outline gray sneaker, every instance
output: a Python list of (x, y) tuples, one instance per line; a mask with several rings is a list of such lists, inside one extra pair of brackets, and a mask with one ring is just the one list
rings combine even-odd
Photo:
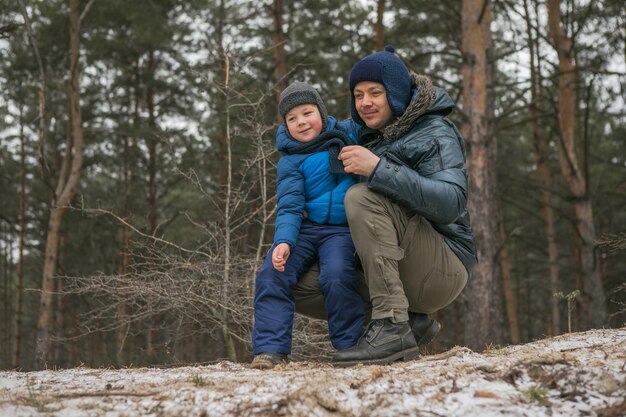
[(288, 357), (287, 355), (275, 352), (264, 352), (254, 356), (252, 363), (251, 361), (250, 367), (254, 369), (271, 369), (280, 364), (288, 363)]

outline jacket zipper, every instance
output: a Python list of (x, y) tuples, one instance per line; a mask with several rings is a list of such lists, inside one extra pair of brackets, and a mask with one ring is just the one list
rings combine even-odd
[(324, 223), (327, 224), (329, 224), (330, 219), (331, 215), (332, 199), (333, 194), (333, 190), (330, 191), (328, 206), (327, 217)]
[(339, 182), (339, 176), (337, 175), (333, 175), (335, 186), (331, 189), (329, 197), (328, 207), (327, 216), (325, 223), (328, 225), (331, 217), (332, 204), (333, 196), (334, 189), (338, 186)]
[(442, 155), (439, 141), (436, 139), (435, 138), (436, 146), (436, 151), (437, 151), (441, 166), (441, 169), (445, 168), (444, 167), (443, 159)]

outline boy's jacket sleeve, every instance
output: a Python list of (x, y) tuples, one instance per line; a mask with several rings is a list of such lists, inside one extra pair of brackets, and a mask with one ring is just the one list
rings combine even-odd
[(359, 144), (359, 136), (361, 131), (361, 127), (351, 119), (348, 119), (343, 121), (337, 122), (337, 127), (342, 130), (344, 130), (355, 144)]
[(301, 172), (293, 162), (294, 158), (286, 157), (282, 157), (278, 163), (277, 196), (277, 213), (275, 227), (274, 244), (283, 243), (288, 243), (292, 249), (295, 247), (301, 224), (305, 205), (305, 201), (304, 178)]

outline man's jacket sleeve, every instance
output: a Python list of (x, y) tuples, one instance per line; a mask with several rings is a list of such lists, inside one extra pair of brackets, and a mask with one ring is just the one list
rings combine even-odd
[(368, 187), (374, 191), (382, 193), (397, 203), (409, 209), (412, 213), (421, 215), (431, 221), (442, 224), (451, 224), (464, 212), (467, 202), (467, 180), (464, 162), (464, 154), (455, 135), (451, 134), (433, 138), (431, 151), (426, 153), (424, 158), (411, 159), (411, 147), (406, 146), (406, 160), (415, 161), (415, 166), (410, 166), (392, 154), (383, 154), (379, 163), (368, 179)]

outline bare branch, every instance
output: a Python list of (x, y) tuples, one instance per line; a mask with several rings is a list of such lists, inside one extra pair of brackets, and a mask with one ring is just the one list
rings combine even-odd
[(45, 113), (46, 91), (46, 77), (39, 50), (26, 7), (23, 0), (18, 0), (28, 35), (29, 40), (35, 56), (39, 71), (40, 80), (39, 97), (39, 136), (38, 159), (40, 164), (41, 174), (42, 178), (50, 189), (53, 190), (53, 187), (48, 176), (49, 171), (50, 171), (45, 159)]
[(90, 0), (88, 4), (85, 7), (79, 18), (79, 21), (81, 25), (83, 21), (93, 4), (95, 0)]

